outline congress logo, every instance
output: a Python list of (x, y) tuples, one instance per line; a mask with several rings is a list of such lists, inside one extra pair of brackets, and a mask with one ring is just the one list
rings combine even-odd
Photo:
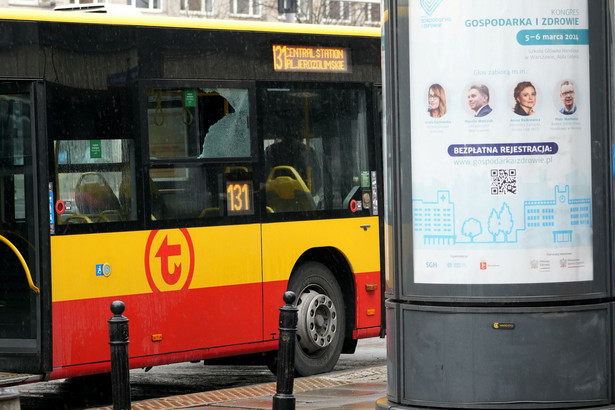
[(422, 8), (427, 14), (429, 16), (431, 16), (436, 10), (439, 7), (443, 0), (420, 0), (420, 4)]

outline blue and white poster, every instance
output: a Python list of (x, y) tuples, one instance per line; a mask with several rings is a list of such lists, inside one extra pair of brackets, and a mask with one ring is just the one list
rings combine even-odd
[(455, 284), (520, 284), (589, 281), (593, 280), (592, 233), (589, 52), (588, 39), (588, 6), (586, 0), (509, 1), (505, 0), (410, 0), (410, 72), (412, 175), (412, 212), (414, 240), (414, 277), (416, 283)]

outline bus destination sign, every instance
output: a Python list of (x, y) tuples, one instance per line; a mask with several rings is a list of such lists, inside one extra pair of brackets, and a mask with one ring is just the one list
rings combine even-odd
[(307, 46), (273, 45), (273, 58), (274, 71), (299, 72), (324, 72), (347, 73), (351, 72), (350, 65), (350, 50), (346, 48), (323, 47)]

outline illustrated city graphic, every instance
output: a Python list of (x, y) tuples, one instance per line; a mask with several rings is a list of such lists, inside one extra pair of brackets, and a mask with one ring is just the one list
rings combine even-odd
[(413, 199), (413, 222), (416, 242), (428, 246), (497, 243), (519, 243), (530, 242), (535, 246), (537, 241), (545, 246), (556, 244), (583, 245), (579, 243), (573, 244), (573, 238), (591, 238), (592, 220), (590, 198), (571, 198), (569, 185), (555, 185), (552, 198), (523, 201), (523, 222), (518, 225), (514, 218), (515, 212), (507, 202), (503, 201), (498, 209), (492, 208), (487, 214), (471, 216), (460, 222), (460, 226), (456, 226), (455, 211), (455, 204), (449, 190), (438, 190), (434, 201), (423, 199)]

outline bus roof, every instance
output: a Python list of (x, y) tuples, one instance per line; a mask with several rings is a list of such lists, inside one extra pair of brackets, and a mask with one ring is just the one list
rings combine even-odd
[(187, 18), (138, 15), (127, 15), (99, 13), (90, 13), (57, 11), (44, 11), (0, 9), (0, 20), (40, 21), (51, 22), (80, 23), (118, 25), (127, 25), (149, 27), (164, 27), (221, 30), (296, 33), (332, 35), (344, 35), (370, 37), (380, 37), (380, 28), (305, 24), (297, 24), (266, 22), (249, 22), (230, 20), (198, 19)]

